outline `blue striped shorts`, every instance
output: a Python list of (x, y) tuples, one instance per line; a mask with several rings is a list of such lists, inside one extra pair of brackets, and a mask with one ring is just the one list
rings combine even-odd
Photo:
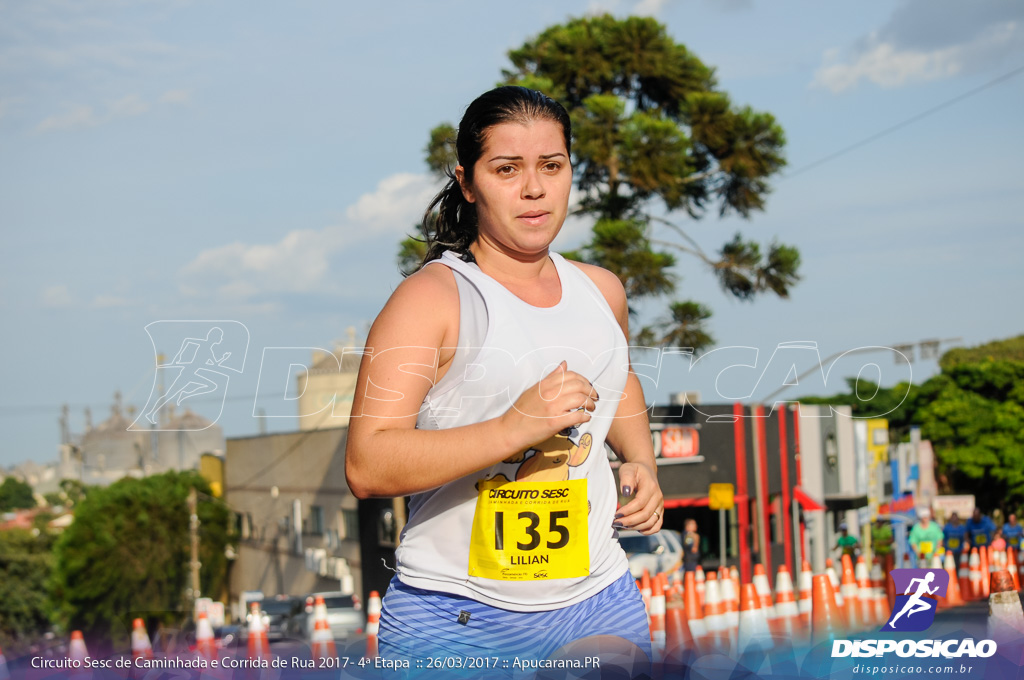
[[(494, 607), (465, 597), (410, 587), (394, 576), (383, 599), (379, 633), (379, 649), (381, 658), (410, 660), (412, 670), (420, 669), (424, 677), (440, 663), (448, 665), (444, 673), (472, 677), (516, 677), (523, 666), (529, 667), (532, 661), (548, 659), (555, 651), (568, 643), (593, 636), (616, 636), (634, 644), (650, 659), (651, 647), (649, 624), (641, 595), (628, 570), (611, 585), (580, 603), (559, 609), (533, 612), (517, 612)], [(463, 673), (451, 673), (459, 668)]]

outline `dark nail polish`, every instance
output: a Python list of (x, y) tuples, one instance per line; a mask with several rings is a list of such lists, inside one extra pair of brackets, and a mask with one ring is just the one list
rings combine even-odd
[(631, 487), (627, 485), (622, 487), (622, 494), (625, 496), (632, 496), (632, 487)]

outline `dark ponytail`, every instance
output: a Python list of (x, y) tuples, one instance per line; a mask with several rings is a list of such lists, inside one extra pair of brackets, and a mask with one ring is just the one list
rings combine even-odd
[[(569, 115), (562, 105), (540, 92), (517, 86), (503, 86), (483, 94), (469, 105), (459, 125), (456, 143), (458, 162), (464, 169), (465, 183), (472, 184), (474, 166), (482, 153), (487, 131), (496, 125), (513, 122), (525, 125), (536, 120), (549, 120), (559, 124), (562, 129), (567, 153), (571, 153), (571, 123)], [(475, 205), (466, 200), (451, 168), (445, 170), (449, 180), (445, 187), (429, 204), (423, 218), (423, 232), (426, 236), (427, 252), (420, 267), (450, 250), (471, 261), (470, 245), (477, 239), (477, 217)]]

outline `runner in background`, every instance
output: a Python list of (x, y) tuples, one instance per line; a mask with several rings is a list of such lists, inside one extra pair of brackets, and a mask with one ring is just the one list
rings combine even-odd
[(683, 559), (683, 566), (685, 571), (696, 571), (696, 567), (700, 564), (700, 536), (697, 531), (697, 524), (695, 519), (690, 518), (686, 520), (684, 524), (683, 545), (684, 552)]
[(848, 533), (848, 527), (846, 523), (841, 523), (839, 527), (840, 535), (837, 540), (834, 550), (839, 551), (840, 555), (846, 554), (855, 557), (859, 548), (859, 542), (857, 537), (853, 536)]
[(941, 553), (944, 537), (942, 529), (936, 523), (931, 521), (931, 510), (924, 508), (918, 511), (919, 522), (911, 529), (909, 540), (913, 553), (919, 559), (918, 566), (927, 569), (930, 565), (932, 556)]
[(1019, 551), (1024, 543), (1024, 527), (1018, 523), (1016, 514), (1012, 513), (1008, 517), (1008, 521), (1003, 525), (1002, 532), (1003, 536), (1007, 542), (1007, 546), (1015, 551)]
[(952, 512), (943, 530), (945, 550), (952, 552), (959, 566), (959, 556), (968, 544), (966, 531), (966, 527), (961, 521), (957, 512)]
[(982, 514), (980, 508), (975, 507), (973, 511), (972, 516), (965, 524), (968, 539), (970, 542), (971, 547), (988, 547), (994, 536), (996, 527), (993, 521), (989, 517)]
[(893, 568), (892, 555), (894, 538), (891, 523), (886, 519), (881, 517), (877, 517), (871, 528), (871, 538), (872, 542), (871, 547), (877, 562), (882, 566), (884, 572), (887, 573)]

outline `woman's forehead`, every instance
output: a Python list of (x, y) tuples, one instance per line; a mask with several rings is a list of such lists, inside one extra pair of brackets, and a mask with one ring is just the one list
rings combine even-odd
[(515, 122), (505, 122), (490, 127), (485, 132), (482, 148), (481, 160), (488, 161), (496, 156), (507, 157), (535, 157), (567, 153), (562, 126), (556, 122), (545, 119), (536, 119), (525, 123)]

